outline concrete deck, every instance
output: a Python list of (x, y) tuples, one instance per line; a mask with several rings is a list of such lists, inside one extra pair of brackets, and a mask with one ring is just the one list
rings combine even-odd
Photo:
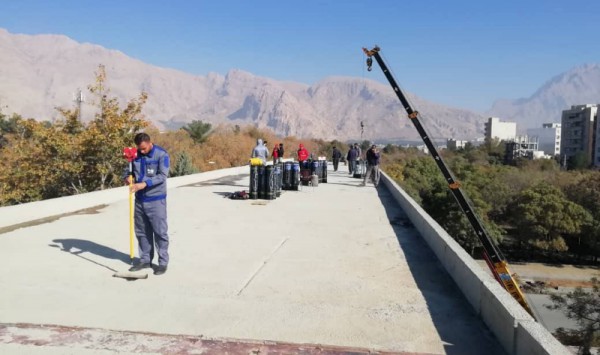
[(117, 270), (126, 270), (130, 262), (128, 252), (128, 203), (126, 199), (77, 214), (12, 230), (5, 228), (0, 237), (0, 258), (4, 266), (0, 271), (0, 353), (103, 354), (116, 352), (137, 353), (246, 353), (258, 351), (280, 353), (395, 353), (502, 354), (503, 350), (471, 308), (449, 276), (385, 188), (359, 187), (360, 180), (349, 177), (347, 173), (329, 171), (329, 183), (295, 192), (285, 192), (277, 200), (230, 200), (223, 197), (227, 193), (248, 188), (248, 175), (238, 175), (170, 189), (168, 203), (171, 261), (167, 274), (130, 282), (111, 276)]

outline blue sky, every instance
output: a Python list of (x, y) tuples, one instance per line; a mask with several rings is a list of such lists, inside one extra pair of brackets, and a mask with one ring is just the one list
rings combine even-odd
[(101, 1), (31, 0), (0, 1), (0, 26), (12, 33), (39, 34), (44, 33), (63, 34), (77, 41), (98, 44), (157, 66), (168, 67), (199, 75), (215, 72), (222, 74), (235, 67), (257, 75), (312, 84), (328, 76), (354, 76), (386, 81), (377, 66), (371, 73), (367, 72), (361, 47), (379, 45), (383, 56), (404, 89), (432, 101), (451, 106), (483, 111), (489, 108), (495, 99), (528, 97), (550, 78), (581, 64), (600, 62), (600, 0), (545, 1), (425, 0), (406, 1), (304, 0), (300, 1), (222, 0), (201, 1), (185, 0), (105, 0)]

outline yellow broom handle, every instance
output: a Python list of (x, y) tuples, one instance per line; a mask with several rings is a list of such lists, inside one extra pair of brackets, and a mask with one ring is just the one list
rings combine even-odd
[[(134, 255), (134, 214), (133, 195), (133, 191), (132, 193), (130, 189), (129, 196), (129, 216), (130, 236), (130, 257), (133, 261)], [(129, 180), (129, 186), (131, 187), (133, 184), (133, 177), (134, 176), (130, 175)]]

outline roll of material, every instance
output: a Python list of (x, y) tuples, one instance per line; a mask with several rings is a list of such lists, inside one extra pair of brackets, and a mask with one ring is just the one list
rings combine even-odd
[(266, 190), (265, 186), (267, 182), (266, 183), (265, 177), (266, 173), (265, 172), (265, 166), (258, 166), (258, 198), (261, 199), (265, 199), (266, 197)]
[(274, 169), (273, 165), (267, 165), (264, 170), (264, 199), (271, 200), (275, 198), (274, 190), (275, 188), (274, 183), (275, 185), (274, 178)]
[(250, 168), (250, 179), (249, 194), (251, 199), (258, 199), (259, 180), (258, 169), (259, 165), (251, 165)]
[(292, 176), (293, 162), (285, 162), (283, 167), (282, 188), (283, 190), (287, 190), (291, 189), (292, 185)]
[(299, 189), (300, 177), (300, 165), (298, 162), (294, 162), (292, 166), (291, 183), (291, 190), (297, 190)]

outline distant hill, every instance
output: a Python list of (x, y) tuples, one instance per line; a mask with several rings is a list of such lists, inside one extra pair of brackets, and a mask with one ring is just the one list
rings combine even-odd
[(493, 107), (486, 113), (491, 116), (497, 116), (504, 120), (513, 121), (518, 123), (519, 128), (530, 128), (541, 127), (541, 123), (560, 122), (562, 111), (573, 105), (586, 104), (600, 104), (600, 64), (589, 64), (576, 67), (551, 79), (535, 92), (531, 97), (514, 100), (500, 100), (494, 103)]
[[(344, 77), (329, 77), (311, 86), (299, 83), (278, 81), (235, 69), (230, 70), (225, 76), (213, 73), (201, 77), (179, 71), (150, 65), (117, 51), (86, 43), (79, 43), (61, 35), (30, 35), (12, 34), (0, 28), (0, 107), (4, 113), (16, 113), (41, 120), (49, 120), (57, 116), (55, 106), (74, 107), (73, 99), (78, 87), (85, 90), (94, 80), (94, 73), (100, 64), (105, 65), (112, 94), (123, 100), (134, 98), (142, 91), (147, 91), (149, 99), (144, 111), (147, 118), (163, 129), (175, 129), (193, 120), (201, 120), (213, 123), (251, 124), (272, 129), (278, 134), (329, 139), (356, 139), (360, 137), (360, 121), (365, 123), (364, 139), (418, 139), (417, 133), (390, 87), (372, 80)], [(424, 124), (432, 137), (472, 138), (482, 135), (484, 116), (471, 111), (439, 105), (408, 94), (423, 116)], [(82, 111), (83, 120), (90, 120), (94, 112), (91, 105), (85, 104)]]

